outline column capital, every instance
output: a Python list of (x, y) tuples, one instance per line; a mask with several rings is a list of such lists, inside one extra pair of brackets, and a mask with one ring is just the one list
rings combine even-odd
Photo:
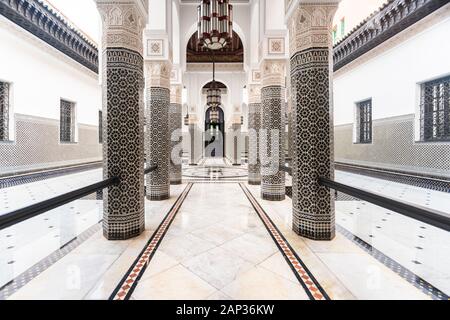
[(249, 104), (254, 104), (261, 103), (261, 85), (259, 84), (249, 84), (248, 87), (248, 98)]
[(180, 84), (171, 84), (170, 89), (170, 103), (177, 104), (182, 104), (182, 85)]
[(277, 59), (275, 60), (271, 60), (267, 59), (262, 61), (261, 65), (262, 77), (262, 87), (273, 86), (285, 86), (286, 66), (286, 61)]
[(182, 70), (179, 64), (172, 64), (171, 77), (171, 79), (170, 80), (172, 85), (182, 85)]
[(240, 127), (241, 123), (241, 115), (240, 113), (236, 113), (232, 115), (231, 124), (234, 125), (239, 125)]
[(102, 46), (103, 50), (110, 47), (126, 48), (137, 52), (143, 55), (142, 34), (147, 19), (148, 5), (148, 0), (95, 0), (99, 12), (101, 17), (103, 33), (102, 38)]
[(331, 30), (334, 16), (337, 10), (340, 0), (318, 0), (314, 2), (310, 1), (306, 2), (292, 0), (298, 4), (291, 8), (289, 13), (287, 22), (290, 36), (290, 55), (291, 57), (298, 52), (311, 48), (327, 48), (331, 46)]
[(197, 125), (198, 121), (199, 123), (198, 119), (197, 114), (190, 113), (189, 116), (189, 125)]
[(146, 60), (144, 66), (144, 75), (146, 79), (146, 88), (153, 87), (160, 87), (170, 89), (170, 77), (172, 68), (170, 60), (163, 60), (159, 61), (155, 60)]

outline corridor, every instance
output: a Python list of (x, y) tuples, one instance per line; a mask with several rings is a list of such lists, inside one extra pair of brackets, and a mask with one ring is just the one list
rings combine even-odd
[(450, 45), (450, 0), (82, 0), (24, 0), (0, 2), (0, 78), (0, 300), (146, 300), (171, 312), (161, 300), (184, 304), (178, 315), (187, 316), (186, 300), (197, 300), (194, 304), (235, 305), (243, 309), (229, 309), (235, 317), (254, 311), (244, 301), (292, 301), (293, 310), (299, 309), (298, 300), (450, 300)]
[[(445, 294), (437, 288), (448, 292), (448, 276), (445, 266), (449, 263), (444, 260), (437, 264), (430, 249), (448, 243), (448, 233), (430, 230), (432, 238), (421, 240), (426, 252), (420, 256), (425, 268), (437, 268), (432, 275), (423, 268), (395, 270), (351, 239), (357, 236), (377, 247), (371, 249), (392, 263), (408, 264), (409, 257), (405, 255), (404, 247), (409, 245), (401, 238), (406, 236), (409, 230), (418, 228), (413, 220), (400, 216), (393, 221), (385, 222), (387, 228), (382, 241), (365, 237), (364, 233), (373, 230), (377, 212), (358, 201), (337, 201), (338, 234), (332, 242), (318, 242), (298, 237), (292, 230), (291, 199), (275, 202), (261, 200), (259, 188), (232, 177), (240, 169), (228, 164), (226, 160), (202, 159), (201, 166), (194, 168), (185, 165), (184, 172), (196, 172), (197, 178), (175, 187), (171, 198), (160, 202), (146, 201), (146, 230), (142, 235), (132, 240), (113, 242), (104, 239), (98, 223), (101, 206), (94, 213), (85, 210), (83, 217), (74, 216), (73, 220), (91, 218), (76, 230), (67, 231), (56, 226), (54, 230), (45, 230), (34, 217), (27, 222), (35, 232), (31, 234), (14, 228), (2, 232), (2, 239), (18, 233), (28, 236), (20, 241), (12, 237), (9, 241), (17, 246), (8, 256), (10, 261), (18, 260), (19, 264), (2, 264), (3, 284), (16, 277), (0, 290), (1, 297), (11, 299), (27, 299), (38, 296), (43, 299), (181, 300), (185, 299), (240, 300), (292, 299), (297, 300), (358, 299), (414, 299), (445, 298)], [(214, 169), (221, 168), (231, 176), (223, 178), (202, 176), (202, 172)], [(72, 241), (58, 249), (63, 240), (52, 237), (65, 235), (68, 242), (69, 234), (76, 237)], [(358, 205), (364, 206), (365, 212), (352, 215)], [(95, 207), (98, 200), (79, 200)], [(30, 184), (52, 185), (51, 179)], [(92, 177), (98, 175), (97, 169), (83, 173)], [(398, 231), (401, 224), (406, 233), (390, 233), (389, 229)], [(50, 212), (43, 219), (58, 215), (58, 209)], [(27, 188), (27, 184), (3, 190), (10, 193), (12, 188)], [(411, 273), (408, 280), (401, 275), (405, 270)], [(38, 242), (42, 252), (35, 251)]]

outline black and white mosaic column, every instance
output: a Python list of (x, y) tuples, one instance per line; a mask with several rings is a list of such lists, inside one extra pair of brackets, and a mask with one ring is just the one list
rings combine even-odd
[(295, 232), (302, 236), (316, 240), (332, 240), (335, 235), (335, 216), (334, 199), (331, 191), (319, 184), (319, 177), (334, 178), (333, 152), (333, 129), (331, 89), (331, 27), (334, 14), (337, 8), (337, 1), (334, 4), (327, 0), (328, 4), (302, 4), (297, 7), (289, 20), (291, 59), (291, 75), (293, 108), (292, 112), (293, 142), (292, 150), (293, 154), (293, 228)]
[(248, 183), (251, 185), (260, 185), (261, 183), (260, 163), (259, 152), (259, 142), (258, 135), (260, 131), (261, 127), (261, 89), (260, 85), (250, 84), (248, 89), (249, 97), (249, 113), (248, 124), (249, 140), (248, 163)]
[(189, 129), (188, 127), (189, 133), (190, 144), (189, 147), (189, 165), (197, 166), (195, 147), (195, 143), (196, 139), (195, 139), (197, 127), (196, 122), (190, 119), (189, 120)]
[(169, 132), (171, 139), (170, 166), (169, 170), (170, 182), (173, 185), (177, 185), (182, 183), (182, 147), (180, 148), (182, 141), (182, 85), (172, 85), (170, 93), (169, 125)]
[(279, 170), (280, 165), (285, 163), (284, 149), (283, 145), (285, 128), (284, 123), (284, 115), (285, 99), (284, 95), (285, 71), (285, 60), (264, 60), (262, 64), (261, 113), (260, 147), (261, 171), (261, 195), (264, 200), (281, 201), (285, 199), (285, 172)]
[(144, 188), (144, 144), (143, 137), (144, 115), (143, 92), (144, 87), (143, 76), (142, 33), (145, 23), (147, 9), (143, 7), (142, 1), (103, 1), (97, 0), (97, 6), (101, 16), (103, 25), (102, 45), (103, 53), (102, 67), (103, 107), (103, 170), (104, 178), (119, 177), (120, 182), (104, 191), (104, 209), (103, 232), (105, 237), (110, 240), (124, 240), (137, 236), (143, 232), (145, 223)]
[(232, 164), (234, 166), (240, 166), (241, 164), (241, 151), (239, 142), (241, 138), (241, 127), (240, 116), (236, 116), (238, 117), (235, 117), (234, 122), (231, 127), (233, 133), (232, 137), (233, 141), (233, 146), (232, 155), (233, 153)]
[(147, 199), (154, 201), (167, 200), (170, 196), (170, 178), (169, 174), (170, 156), (169, 108), (170, 106), (170, 77), (171, 65), (169, 61), (145, 61), (145, 67), (146, 89), (146, 124), (147, 124), (145, 141), (146, 167), (157, 165), (157, 169), (146, 176), (146, 189)]

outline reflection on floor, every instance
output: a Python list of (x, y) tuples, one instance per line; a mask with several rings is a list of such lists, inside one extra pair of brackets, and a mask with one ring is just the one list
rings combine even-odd
[(398, 200), (414, 204), (427, 208), (439, 211), (446, 215), (450, 216), (450, 193), (432, 190), (414, 186), (361, 175), (342, 171), (336, 171), (335, 177), (336, 181), (359, 188), (384, 195)]
[(0, 215), (22, 208), (27, 206), (71, 191), (92, 184), (96, 183), (102, 180), (102, 169), (96, 169), (65, 175), (25, 184), (23, 184), (7, 188), (0, 189)]
[[(21, 299), (104, 299), (115, 298), (144, 299), (408, 299), (430, 299), (428, 295), (366, 252), (340, 232), (332, 242), (318, 242), (301, 238), (291, 230), (291, 200), (272, 202), (261, 200), (259, 187), (236, 181), (203, 181), (194, 179), (194, 184), (172, 186), (172, 199), (159, 202), (146, 201), (146, 231), (139, 237), (126, 241), (105, 241), (97, 223), (100, 217), (101, 204), (94, 200), (79, 200), (92, 204), (92, 209), (83, 208), (82, 215), (93, 217), (85, 225), (77, 227), (81, 215), (70, 215), (71, 206), (58, 213), (46, 213), (52, 219), (60, 216), (59, 226), (72, 226), (68, 235), (78, 234), (89, 228), (93, 235), (87, 236), (63, 256), (42, 266), (42, 270), (16, 287), (6, 286), (10, 291), (6, 294), (0, 288), (0, 298)], [(428, 226), (424, 229), (403, 218), (355, 201), (338, 202), (336, 219), (339, 225), (372, 245), (448, 294), (450, 280), (445, 268), (448, 264), (448, 235)], [(14, 242), (23, 250), (12, 249), (6, 259), (0, 261), (1, 275), (6, 265), (11, 269), (8, 276), (1, 279), (4, 283), (22, 273), (25, 269), (58, 249), (60, 244), (48, 240), (57, 234), (50, 233), (44, 216), (39, 216), (34, 225), (9, 228), (0, 233), (2, 259), (11, 243), (6, 243), (8, 232), (25, 239)], [(128, 271), (142, 260), (149, 262), (146, 268), (140, 267), (141, 276), (139, 280)], [(217, 160), (206, 159), (203, 166), (218, 166)], [(9, 265), (7, 261), (22, 261), (23, 267), (15, 263)], [(26, 262), (22, 256), (35, 257)], [(414, 234), (420, 231), (419, 236), (414, 243)], [(411, 250), (411, 246), (424, 248)], [(37, 247), (46, 249), (39, 253)], [(423, 264), (407, 261), (412, 259)], [(126, 284), (123, 279), (133, 281)], [(36, 243), (36, 249), (29, 244)], [(88, 210), (96, 210), (94, 215)]]

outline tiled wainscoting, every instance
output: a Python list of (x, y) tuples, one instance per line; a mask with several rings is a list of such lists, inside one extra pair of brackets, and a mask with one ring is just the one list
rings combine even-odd
[(353, 144), (353, 124), (342, 125), (335, 127), (335, 160), (341, 163), (365, 166), (381, 169), (395, 170), (429, 176), (445, 177), (450, 178), (450, 142), (434, 143), (429, 143), (415, 142), (414, 131), (414, 114), (397, 117), (387, 118), (373, 121), (373, 143), (369, 144)]
[(19, 114), (15, 114), (15, 137), (14, 141), (5, 143), (0, 143), (0, 176), (39, 170), (97, 161), (101, 160), (102, 156), (102, 148), (99, 140), (98, 127), (89, 125), (78, 124), (78, 140), (76, 143), (64, 144), (59, 143), (59, 122), (58, 120)]

